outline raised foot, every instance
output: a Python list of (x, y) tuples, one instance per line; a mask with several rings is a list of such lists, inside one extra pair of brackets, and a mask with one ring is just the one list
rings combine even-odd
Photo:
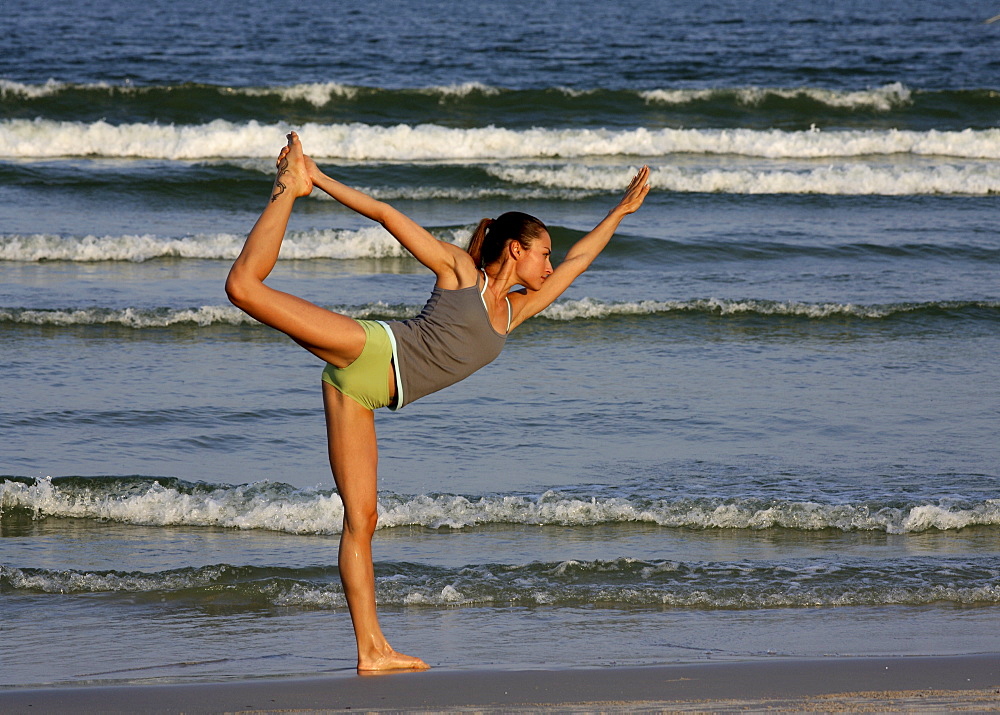
[(294, 131), (287, 135), (288, 142), (286, 146), (282, 148), (276, 163), (278, 172), (275, 181), (271, 197), (272, 202), (283, 196), (290, 196), (294, 197), (307, 196), (313, 188), (306, 159), (298, 136)]
[(403, 670), (425, 670), (431, 668), (422, 659), (402, 654), (390, 649), (389, 651), (372, 658), (359, 659), (357, 670), (359, 674), (373, 674)]

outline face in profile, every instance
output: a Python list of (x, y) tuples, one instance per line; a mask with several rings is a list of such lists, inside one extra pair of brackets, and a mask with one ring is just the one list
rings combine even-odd
[(546, 230), (532, 241), (526, 250), (518, 244), (520, 248), (517, 264), (517, 274), (520, 283), (531, 290), (539, 290), (545, 280), (553, 271), (551, 262), (552, 244), (551, 238)]

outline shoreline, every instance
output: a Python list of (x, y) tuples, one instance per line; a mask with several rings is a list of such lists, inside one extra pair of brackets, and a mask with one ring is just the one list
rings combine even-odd
[(879, 710), (954, 710), (965, 706), (980, 712), (1000, 711), (1000, 657), (999, 653), (972, 656), (787, 659), (745, 662), (586, 669), (539, 670), (437, 669), (372, 676), (341, 675), (252, 679), (211, 683), (108, 685), (0, 689), (0, 712), (13, 713), (72, 711), (77, 713), (118, 712), (174, 713), (381, 710), (501, 709), (543, 710), (577, 709), (622, 711), (644, 709), (712, 711), (767, 707), (771, 710), (868, 710), (877, 704)]

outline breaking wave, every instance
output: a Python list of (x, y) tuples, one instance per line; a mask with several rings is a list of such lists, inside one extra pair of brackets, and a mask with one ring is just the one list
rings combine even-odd
[[(541, 128), (513, 129), (493, 126), (460, 128), (429, 124), (381, 126), (360, 123), (324, 124), (309, 122), (298, 128), (315, 158), (360, 161), (464, 161), (493, 159), (615, 157), (630, 156), (657, 158), (681, 154), (797, 159), (904, 155), (975, 159), (1000, 159), (1000, 128), (926, 131), (865, 129), (861, 130), (800, 131), (739, 129), (661, 129)], [(43, 119), (10, 119), (0, 122), (0, 157), (28, 159), (67, 157), (135, 158), (182, 160), (218, 158), (272, 158), (288, 126), (218, 120), (196, 125), (62, 121)]]
[[(710, 299), (657, 301), (653, 300), (612, 302), (584, 298), (557, 301), (540, 313), (538, 318), (556, 321), (602, 320), (620, 317), (635, 317), (673, 315), (695, 315), (729, 317), (768, 317), (816, 320), (838, 319), (881, 320), (903, 317), (956, 317), (994, 322), (1000, 318), (1000, 301), (936, 301), (920, 303), (862, 304), (840, 303), (808, 303), (791, 301)], [(50, 326), (117, 326), (134, 329), (163, 328), (174, 326), (260, 325), (234, 306), (218, 305), (183, 308), (112, 308), (96, 307), (53, 309), (39, 309), (0, 307), (0, 324)], [(355, 318), (397, 320), (407, 319), (419, 314), (422, 305), (390, 304), (379, 301), (361, 305), (340, 305), (328, 306), (335, 311)]]
[[(912, 165), (874, 165), (867, 163), (845, 164), (789, 168), (766, 166), (751, 168), (728, 167), (723, 168), (659, 166), (653, 168), (649, 181), (656, 191), (687, 193), (767, 194), (875, 195), (907, 196), (914, 195), (1000, 195), (1000, 168), (992, 163)], [(627, 183), (635, 171), (634, 167), (600, 168), (566, 165), (552, 168), (507, 166), (488, 167), (487, 172), (507, 182), (553, 188), (583, 190), (594, 192), (614, 192)]]
[[(954, 498), (907, 502), (824, 503), (813, 501), (754, 498), (654, 498), (569, 495), (552, 490), (536, 495), (492, 495), (473, 497), (450, 494), (401, 495), (383, 492), (379, 499), (379, 528), (420, 525), (432, 529), (463, 529), (488, 524), (587, 526), (614, 523), (652, 524), (667, 528), (716, 529), (770, 529), (876, 531), (896, 534), (1000, 525), (1000, 499), (965, 500)], [(343, 505), (337, 492), (320, 489), (298, 489), (282, 483), (265, 482), (241, 485), (219, 485), (186, 482), (175, 478), (67, 478), (8, 479), (0, 484), (0, 511), (16, 509), (33, 513), (37, 517), (71, 517), (160, 526), (210, 526), (243, 529), (260, 529), (300, 534), (333, 534), (342, 531)]]
[[(51, 261), (125, 261), (140, 262), (160, 258), (214, 259), (233, 260), (238, 256), (246, 239), (244, 234), (220, 233), (177, 238), (168, 238), (151, 235), (95, 236), (64, 236), (52, 234), (0, 235), (0, 260), (24, 262)], [(401, 257), (410, 255), (388, 232), (377, 225), (356, 230), (322, 230), (290, 232), (282, 242), (280, 258), (288, 260), (309, 259), (343, 259)], [(442, 239), (467, 240), (469, 230), (442, 233)]]
[[(723, 609), (875, 605), (919, 605), (944, 602), (965, 605), (993, 605), (1000, 603), (999, 568), (990, 559), (935, 559), (905, 558), (887, 563), (869, 559), (813, 566), (795, 562), (707, 562), (645, 561), (626, 557), (608, 561), (535, 562), (523, 565), (481, 564), (450, 568), (391, 562), (376, 564), (376, 596), (381, 606), (423, 606), (427, 607), (537, 605), (617, 607), (660, 606)], [(347, 606), (336, 566), (295, 568), (221, 564), (156, 572), (21, 568), (0, 564), (0, 591), (71, 594), (124, 594), (162, 600), (214, 603), (222, 596), (228, 605), (322, 608), (342, 608)]]

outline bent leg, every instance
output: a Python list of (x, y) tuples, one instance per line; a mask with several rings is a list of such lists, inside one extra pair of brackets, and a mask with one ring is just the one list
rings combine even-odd
[(305, 157), (297, 135), (292, 132), (278, 159), (278, 173), (267, 205), (249, 235), (229, 274), (226, 284), (226, 291), (232, 303), (257, 320), (286, 334), (305, 348), (322, 359), (338, 367), (345, 367), (359, 355), (365, 343), (364, 330), (352, 318), (327, 310), (298, 297), (271, 288), (263, 283), (274, 267), (296, 198), (308, 195), (313, 190)]
[(365, 408), (330, 385), (323, 383), (323, 391), (331, 466), (337, 488), (344, 505), (344, 522), (338, 558), (339, 568), (357, 641), (359, 672), (407, 669), (416, 670), (430, 667), (421, 659), (397, 653), (388, 643), (379, 626), (376, 609), (375, 584), (371, 544), (377, 521), (377, 446), (373, 412)]

